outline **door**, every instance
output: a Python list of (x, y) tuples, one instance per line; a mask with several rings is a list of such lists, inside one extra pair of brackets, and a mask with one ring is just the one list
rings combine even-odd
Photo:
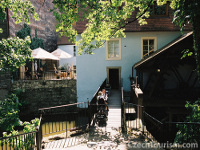
[(118, 69), (114, 68), (110, 68), (109, 71), (109, 82), (111, 86), (112, 89), (119, 89), (119, 69), (117, 68)]

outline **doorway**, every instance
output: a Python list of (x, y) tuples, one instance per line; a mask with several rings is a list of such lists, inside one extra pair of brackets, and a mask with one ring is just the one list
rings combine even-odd
[(120, 76), (121, 70), (121, 68), (119, 67), (108, 67), (107, 70), (107, 77), (108, 81), (111, 86), (112, 89), (119, 89), (120, 85), (120, 81), (121, 75)]

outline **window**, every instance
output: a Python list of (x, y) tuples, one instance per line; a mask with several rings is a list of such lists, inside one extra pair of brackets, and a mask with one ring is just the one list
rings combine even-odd
[(76, 57), (76, 46), (73, 46), (73, 56)]
[(168, 3), (164, 5), (160, 6), (159, 7), (155, 1), (154, 4), (151, 8), (151, 16), (160, 17), (164, 17), (168, 16), (168, 12), (169, 4)]
[(141, 41), (142, 45), (142, 58), (144, 58), (148, 56), (154, 52), (157, 48), (156, 44), (157, 46), (157, 39), (154, 37), (149, 37), (151, 38), (146, 37), (141, 39), (143, 40)]
[(112, 39), (106, 42), (106, 59), (109, 60), (121, 60), (121, 39), (117, 38), (118, 39)]

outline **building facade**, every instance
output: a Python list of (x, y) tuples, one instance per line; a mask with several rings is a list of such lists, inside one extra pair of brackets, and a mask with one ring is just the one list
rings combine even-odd
[[(142, 59), (144, 59), (169, 43), (174, 40), (181, 35), (180, 29), (173, 24), (172, 25), (173, 11), (169, 8), (169, 4), (161, 7), (163, 11), (157, 11), (161, 8), (153, 6), (153, 10), (150, 18), (146, 19), (148, 24), (141, 26), (136, 22), (131, 23), (126, 26), (125, 29), (126, 38), (119, 38), (111, 39), (105, 42), (104, 47), (95, 50), (93, 55), (88, 55), (84, 54), (80, 56), (77, 56), (76, 62), (77, 66), (77, 93), (78, 101), (85, 101), (90, 100), (93, 96), (97, 89), (106, 78), (108, 83), (110, 84), (112, 89), (119, 89), (122, 85), (125, 91), (131, 91), (131, 85), (130, 78), (132, 77), (136, 78), (136, 72), (133, 65)], [(82, 21), (80, 26), (77, 22), (76, 26), (79, 30), (80, 34), (84, 29), (83, 23)], [(190, 26), (186, 27), (186, 32), (190, 31)], [(81, 37), (80, 35), (77, 38), (78, 41)]]

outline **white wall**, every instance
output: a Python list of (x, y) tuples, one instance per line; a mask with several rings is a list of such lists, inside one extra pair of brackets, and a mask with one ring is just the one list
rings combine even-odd
[(75, 65), (76, 65), (76, 57), (74, 57), (73, 53), (73, 49), (74, 45), (58, 45), (58, 49), (59, 48), (64, 51), (72, 55), (73, 57), (72, 58), (64, 59), (60, 59), (59, 62), (59, 66), (62, 66), (68, 63), (70, 66)]
[[(78, 102), (90, 100), (93, 96), (97, 89), (101, 84), (107, 76), (106, 67), (121, 67), (121, 77), (123, 80), (123, 84), (124, 90), (129, 91), (130, 91), (130, 82), (129, 78), (132, 74), (132, 66), (137, 62), (141, 60), (141, 38), (144, 37), (157, 37), (157, 49), (161, 48), (170, 42), (178, 37), (181, 33), (177, 31), (178, 32), (142, 32), (126, 33), (126, 38), (122, 38), (122, 46), (121, 44), (122, 52), (122, 59), (120, 60), (108, 61), (106, 59), (106, 49), (105, 47), (97, 49), (94, 51), (95, 55), (88, 55), (84, 54), (80, 56), (77, 56), (76, 62), (77, 68), (77, 90)], [(77, 38), (78, 41), (80, 38), (80, 34)], [(135, 70), (134, 72), (134, 77), (135, 75)]]

